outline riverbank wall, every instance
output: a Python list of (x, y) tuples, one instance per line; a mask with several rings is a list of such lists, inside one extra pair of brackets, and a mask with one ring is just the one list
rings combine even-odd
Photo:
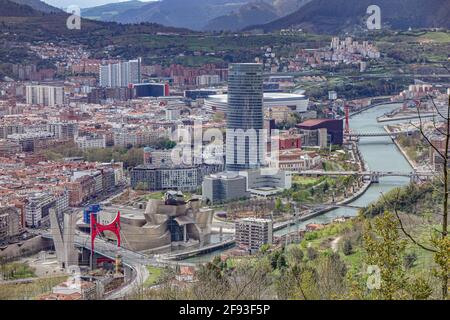
[(350, 197), (343, 200), (335, 204), (338, 206), (329, 205), (330, 207), (307, 214), (300, 217), (295, 221), (290, 220), (290, 221), (283, 222), (278, 224), (274, 224), (273, 231), (278, 231), (290, 226), (290, 225), (294, 225), (298, 222), (303, 222), (313, 218), (319, 216), (336, 209), (340, 207), (339, 206), (348, 204), (356, 200), (360, 197), (367, 191), (371, 184), (372, 183), (368, 181), (363, 183), (365, 184), (354, 194)]
[[(392, 140), (394, 144), (398, 150), (403, 156), (407, 161), (412, 168), (417, 171), (418, 170), (418, 166), (416, 162), (408, 156), (407, 152), (401, 146), (396, 138), (392, 138)], [(387, 126), (384, 126), (384, 130), (388, 133), (392, 133), (391, 132)]]

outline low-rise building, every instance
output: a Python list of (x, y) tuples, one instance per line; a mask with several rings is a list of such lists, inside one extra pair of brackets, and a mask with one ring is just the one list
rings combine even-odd
[(322, 162), (321, 156), (317, 152), (311, 151), (305, 151), (298, 149), (289, 149), (280, 151), (273, 156), (269, 161), (269, 167), (275, 168), (286, 171), (300, 171), (312, 169), (319, 166)]
[(77, 144), (79, 148), (83, 150), (99, 148), (105, 148), (106, 146), (106, 140), (104, 136), (80, 136), (75, 139), (75, 143)]
[[(327, 138), (327, 145), (343, 145), (343, 120), (331, 119), (310, 119), (312, 120), (307, 120), (301, 123), (297, 126), (302, 132), (307, 134), (313, 131), (322, 130), (326, 130)], [(323, 142), (317, 142), (320, 143), (322, 146)]]
[(4, 241), (16, 236), (20, 234), (23, 230), (22, 225), (22, 219), (20, 211), (16, 208), (11, 206), (0, 207), (0, 241)]
[(210, 204), (214, 204), (227, 202), (244, 198), (248, 198), (250, 194), (247, 190), (247, 182), (245, 177), (233, 172), (220, 172), (222, 173), (213, 174), (205, 177), (202, 186), (202, 196), (205, 202)]
[(157, 168), (146, 165), (135, 167), (131, 172), (131, 185), (133, 189), (142, 189), (150, 191), (176, 189), (176, 190), (189, 191), (196, 190), (202, 183), (204, 177), (209, 174), (217, 172), (223, 169), (223, 165), (212, 165), (200, 164), (202, 165), (192, 166), (164, 167)]

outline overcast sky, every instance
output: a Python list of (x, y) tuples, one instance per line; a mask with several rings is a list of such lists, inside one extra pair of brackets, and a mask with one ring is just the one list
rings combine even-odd
[[(77, 5), (81, 7), (82, 8), (92, 7), (106, 4), (110, 3), (114, 3), (127, 1), (129, 0), (42, 0), (45, 2), (49, 4), (58, 8), (66, 8), (71, 5)], [(139, 0), (145, 2), (151, 1), (155, 1), (153, 0)]]

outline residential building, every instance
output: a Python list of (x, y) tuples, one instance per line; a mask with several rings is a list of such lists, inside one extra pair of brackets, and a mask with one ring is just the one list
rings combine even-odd
[(38, 193), (31, 194), (25, 207), (25, 218), (27, 227), (36, 228), (40, 227), (45, 224), (49, 223), (49, 210), (51, 207), (55, 207), (56, 203), (55, 199), (53, 195), (47, 192), (42, 192)]
[(134, 168), (131, 172), (131, 185), (133, 189), (138, 189), (142, 188), (150, 191), (176, 189), (174, 190), (189, 191), (196, 190), (202, 183), (204, 177), (209, 174), (223, 170), (223, 165), (210, 165), (202, 164), (197, 166), (175, 167), (166, 167), (156, 168), (146, 165), (142, 165)]
[(20, 211), (16, 208), (11, 206), (0, 207), (0, 241), (4, 241), (19, 235), (23, 231), (22, 224), (22, 219)]
[(83, 150), (99, 148), (105, 148), (106, 146), (106, 140), (105, 136), (80, 136), (75, 139), (75, 143), (77, 144), (79, 148)]
[(47, 106), (53, 107), (58, 106), (64, 106), (64, 88), (62, 87), (41, 85), (30, 85), (26, 87), (26, 104)]
[(154, 168), (169, 167), (173, 167), (172, 154), (172, 150), (156, 150), (152, 148), (148, 147), (147, 147), (145, 148), (144, 149), (144, 165)]
[(101, 87), (107, 87), (111, 88), (122, 87), (127, 87), (132, 84), (136, 83), (137, 84), (141, 82), (141, 59), (139, 58), (135, 60), (130, 60), (126, 62), (122, 62), (111, 64), (101, 65), (99, 74), (100, 76), (99, 82)]
[(47, 124), (47, 131), (52, 133), (54, 138), (60, 140), (67, 140), (67, 139), (71, 140), (78, 135), (78, 124), (74, 122), (52, 122)]
[(299, 149), (289, 149), (285, 150), (281, 150), (273, 157), (269, 161), (269, 167), (275, 168), (286, 171), (299, 171), (308, 170), (312, 169), (321, 165), (322, 160), (319, 154), (313, 151), (303, 151)]
[(235, 232), (236, 242), (238, 247), (254, 252), (258, 251), (262, 245), (267, 244), (273, 244), (273, 224), (272, 220), (266, 219), (249, 218), (245, 218), (235, 222)]
[(211, 86), (216, 85), (220, 83), (220, 76), (218, 75), (201, 75), (197, 77), (196, 81), (198, 86)]

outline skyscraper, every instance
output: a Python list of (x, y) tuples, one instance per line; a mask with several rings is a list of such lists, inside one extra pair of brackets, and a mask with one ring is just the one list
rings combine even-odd
[(259, 168), (263, 162), (265, 150), (263, 127), (263, 69), (262, 64), (252, 63), (240, 63), (238, 64), (230, 64), (229, 68), (228, 87), (227, 133), (226, 138), (226, 169), (229, 171), (237, 171), (256, 168)]
[(130, 84), (136, 84), (141, 82), (141, 74), (140, 70), (141, 66), (141, 59), (139, 58), (135, 60), (131, 60), (127, 62), (120, 62), (115, 64), (101, 65), (100, 68), (100, 78), (99, 82), (101, 87), (109, 87), (113, 88), (120, 87), (126, 87)]

